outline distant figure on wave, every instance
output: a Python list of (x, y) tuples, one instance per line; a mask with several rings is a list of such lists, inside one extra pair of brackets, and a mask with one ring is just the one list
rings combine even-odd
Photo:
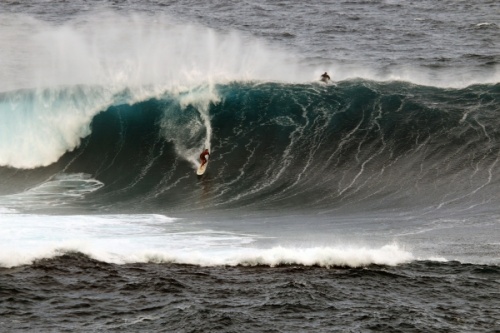
[(200, 154), (201, 167), (200, 165), (201, 168), (207, 161), (206, 155), (210, 156), (209, 151), (210, 150), (206, 149)]
[(325, 73), (321, 75), (321, 81), (326, 83), (327, 82), (330, 80), (330, 77), (327, 73), (326, 71)]

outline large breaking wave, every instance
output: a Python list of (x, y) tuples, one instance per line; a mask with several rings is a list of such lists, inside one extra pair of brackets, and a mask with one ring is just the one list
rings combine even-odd
[[(472, 67), (464, 71), (450, 66), (447, 70), (414, 66), (385, 68), (382, 72), (355, 62), (346, 67), (335, 61), (335, 54), (319, 59), (258, 40), (242, 32), (212, 30), (157, 14), (121, 14), (104, 10), (41, 21), (26, 14), (0, 14), (0, 42), (9, 46), (0, 50), (3, 73), (0, 88), (0, 219), (3, 224), (3, 253), (0, 266), (14, 266), (76, 250), (105, 262), (168, 262), (207, 265), (273, 265), (288, 264), (355, 267), (372, 264), (399, 264), (419, 258), (456, 257), (457, 251), (467, 258), (479, 255), (481, 262), (497, 261), (493, 233), (498, 220), (499, 88), (494, 62), (490, 74)], [(206, 146), (212, 153), (207, 173), (201, 179), (195, 176), (198, 154)], [(314, 82), (325, 69), (337, 83), (327, 86)], [(447, 239), (451, 227), (457, 235)], [(179, 218), (174, 224), (167, 215)]]
[[(3, 93), (0, 97), (0, 109), (2, 116), (0, 176), (4, 180), (2, 205), (6, 209), (19, 209), (16, 198), (21, 195), (46, 199), (47, 191), (39, 191), (41, 184), (49, 184), (51, 198), (58, 193), (65, 194), (58, 204), (85, 202), (85, 206), (125, 212), (162, 210), (180, 212), (214, 209), (312, 210), (316, 212), (418, 209), (420, 211), (496, 209), (496, 193), (499, 183), (500, 130), (498, 115), (500, 100), (500, 85), (476, 85), (461, 89), (446, 89), (399, 82), (380, 83), (363, 80), (350, 80), (333, 85), (245, 82), (202, 86), (182, 91), (167, 91), (139, 102), (126, 90), (112, 94), (100, 87), (79, 86), (61, 89), (25, 90)], [(210, 147), (212, 154), (207, 174), (200, 179), (193, 173), (202, 147)]]

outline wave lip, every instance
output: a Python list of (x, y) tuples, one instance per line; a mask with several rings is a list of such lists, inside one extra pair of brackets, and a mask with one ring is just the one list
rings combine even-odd
[[(82, 202), (113, 208), (115, 212), (138, 212), (130, 209), (140, 197), (153, 213), (166, 208), (184, 212), (206, 209), (251, 207), (279, 209), (283, 208), (310, 207), (318, 210), (344, 208), (351, 210), (394, 207), (414, 207), (436, 210), (453, 206), (471, 207), (490, 204), (496, 190), (493, 185), (497, 182), (499, 121), (494, 108), (499, 99), (498, 85), (480, 85), (458, 90), (419, 86), (401, 82), (381, 83), (363, 80), (339, 82), (335, 85), (307, 84), (299, 85), (272, 83), (233, 83), (175, 93), (170, 92), (138, 102), (130, 95), (124, 94), (130, 104), (113, 104), (92, 117), (91, 123), (75, 121), (90, 131), (78, 148), (72, 145), (46, 145), (52, 156), (63, 156), (50, 167), (18, 171), (2, 168), (13, 188), (9, 193), (25, 191), (26, 186), (17, 186), (29, 178), (31, 188), (58, 173), (85, 174), (106, 186), (86, 196)], [(10, 132), (3, 147), (1, 138), (5, 133), (0, 130), (0, 160), (2, 147), (13, 156), (33, 156), (29, 152), (7, 143), (25, 141), (21, 146), (28, 147), (43, 141), (39, 138)], [(191, 182), (200, 151), (205, 147), (213, 148), (209, 172), (198, 184)], [(64, 137), (67, 127), (58, 125), (52, 130), (41, 126), (40, 137), (44, 133), (56, 140)], [(37, 156), (35, 165), (31, 160), (29, 167), (45, 163), (45, 157)], [(37, 124), (38, 114), (30, 114), (28, 118)], [(73, 139), (79, 138), (81, 133), (70, 131)], [(48, 118), (59, 119), (59, 111)]]
[(29, 169), (49, 165), (55, 162), (65, 153), (73, 150), (79, 146), (82, 139), (91, 133), (90, 124), (94, 116), (111, 104), (113, 99), (111, 92), (107, 89), (92, 87), (76, 86), (72, 87), (13, 91), (0, 94), (0, 120), (2, 127), (0, 134), (0, 166)]

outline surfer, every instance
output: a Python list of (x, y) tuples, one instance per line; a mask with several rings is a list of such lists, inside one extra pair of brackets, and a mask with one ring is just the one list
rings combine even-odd
[(326, 71), (325, 73), (321, 75), (321, 81), (326, 82), (328, 82), (330, 80), (330, 76), (329, 76)]
[(201, 167), (202, 166), (207, 162), (207, 158), (206, 157), (207, 155), (210, 156), (209, 151), (210, 150), (206, 149), (200, 154)]

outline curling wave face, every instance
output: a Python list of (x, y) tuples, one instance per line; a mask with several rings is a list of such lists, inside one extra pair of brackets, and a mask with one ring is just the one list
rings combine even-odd
[[(477, 85), (462, 89), (448, 89), (420, 86), (400, 82), (380, 83), (356, 79), (329, 86), (317, 84), (243, 83), (200, 87), (182, 92), (167, 92), (137, 103), (125, 91), (120, 95), (109, 95), (95, 87), (73, 89), (70, 95), (64, 90), (51, 94), (50, 105), (45, 107), (46, 99), (38, 99), (33, 91), (7, 93), (0, 96), (2, 109), (18, 108), (19, 123), (34, 124), (23, 129), (7, 125), (2, 133), (2, 179), (9, 179), (1, 191), (5, 194), (13, 194), (37, 186), (58, 174), (86, 174), (104, 185), (84, 197), (88, 205), (120, 211), (155, 212), (159, 209), (174, 212), (228, 209), (312, 210), (316, 212), (390, 209), (399, 210), (417, 209), (424, 212), (440, 211), (452, 208), (462, 210), (495, 209), (495, 195), (499, 180), (497, 169), (500, 150), (498, 125), (499, 85)], [(205, 177), (197, 181), (194, 172), (197, 156), (203, 147), (210, 147), (212, 152), (209, 168)], [(75, 105), (74, 111), (54, 112), (57, 105)], [(8, 102), (20, 93), (23, 97), (15, 103)], [(33, 169), (18, 169), (26, 165)]]

